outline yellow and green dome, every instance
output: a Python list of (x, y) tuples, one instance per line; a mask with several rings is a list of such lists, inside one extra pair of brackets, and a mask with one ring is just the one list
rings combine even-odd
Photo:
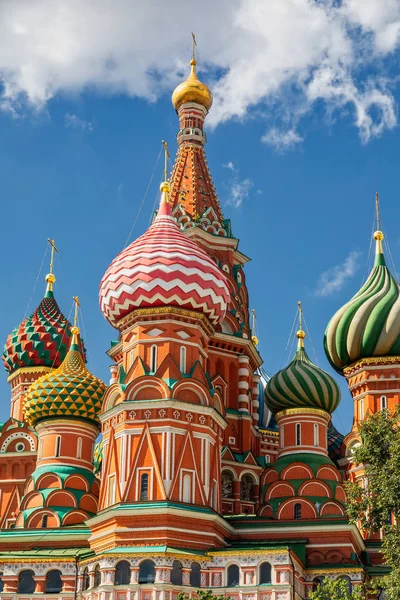
[(24, 409), (26, 418), (32, 426), (44, 419), (57, 417), (76, 418), (84, 419), (96, 422), (100, 411), (106, 386), (102, 381), (90, 373), (86, 367), (80, 347), (77, 327), (72, 328), (73, 338), (70, 348), (62, 364), (55, 370), (41, 377), (31, 385), (26, 395)]
[(390, 272), (386, 264), (382, 248), (383, 233), (377, 230), (374, 235), (377, 245), (374, 266), (366, 282), (355, 296), (340, 309), (336, 313), (328, 324), (325, 334), (324, 343), (326, 354), (331, 364), (340, 373), (346, 367), (362, 358), (394, 356), (400, 355), (400, 286)]
[(298, 344), (296, 354), (288, 366), (270, 378), (266, 386), (265, 393), (266, 402), (269, 409), (275, 414), (283, 410), (294, 408), (311, 408), (323, 410), (331, 414), (338, 407), (340, 400), (340, 390), (335, 380), (327, 373), (311, 362), (304, 347), (305, 332), (301, 329), (297, 332)]

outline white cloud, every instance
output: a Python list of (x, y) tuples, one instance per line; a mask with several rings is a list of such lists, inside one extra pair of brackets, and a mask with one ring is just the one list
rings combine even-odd
[(79, 118), (76, 114), (67, 113), (64, 117), (64, 122), (66, 127), (71, 128), (78, 129), (84, 131), (92, 132), (95, 127), (95, 121), (89, 121)]
[(321, 274), (318, 280), (315, 292), (316, 296), (325, 297), (341, 290), (345, 284), (347, 280), (354, 276), (359, 267), (359, 260), (362, 253), (358, 251), (352, 251), (347, 257), (342, 264), (334, 266), (323, 272)]
[(297, 133), (295, 129), (281, 130), (273, 126), (269, 131), (266, 132), (262, 138), (263, 142), (275, 148), (279, 152), (283, 152), (287, 150), (292, 149), (296, 146), (303, 141), (303, 138)]
[(187, 0), (182, 11), (182, 0), (150, 0), (141, 3), (122, 0), (19, 0), (0, 3), (0, 80), (3, 84), (0, 108), (22, 112), (28, 108), (41, 109), (58, 94), (77, 94), (89, 89), (108, 94), (122, 93), (155, 101), (163, 92), (170, 92), (186, 72), (190, 48), (191, 12), (195, 12), (200, 66), (209, 73), (201, 73), (202, 77), (213, 84), (214, 106), (208, 120), (211, 127), (232, 118), (244, 119), (257, 106), (265, 116), (267, 131), (296, 131), (298, 122), (321, 101), (328, 112), (350, 113), (363, 141), (379, 135), (396, 125), (396, 109), (389, 85), (395, 78), (390, 57), (400, 46), (400, 0), (230, 0), (203, 0), (201, 10), (195, 0)]
[(234, 163), (231, 161), (223, 165), (226, 168), (232, 173), (230, 180), (228, 184), (229, 192), (229, 197), (225, 203), (231, 205), (238, 209), (242, 204), (249, 196), (250, 192), (254, 185), (252, 180), (248, 178), (240, 179), (240, 174)]

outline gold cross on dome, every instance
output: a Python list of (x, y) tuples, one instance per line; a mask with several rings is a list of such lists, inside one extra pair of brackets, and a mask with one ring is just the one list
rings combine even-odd
[(302, 330), (303, 328), (303, 312), (302, 305), (301, 301), (298, 301), (299, 319), (299, 329)]
[(192, 60), (195, 60), (195, 48), (197, 45), (197, 43), (196, 38), (194, 33), (192, 31)]
[(80, 304), (78, 296), (74, 296), (73, 299), (75, 303), (74, 323), (74, 327), (77, 327), (78, 321), (78, 311), (81, 304)]
[(162, 140), (162, 144), (164, 149), (164, 181), (167, 181), (168, 161), (168, 160), (170, 157), (169, 151), (168, 148), (168, 144), (166, 141)]
[(53, 274), (54, 260), (54, 252), (59, 252), (55, 244), (55, 240), (53, 239), (52, 241), (49, 237), (48, 240), (49, 245), (50, 243), (51, 249), (50, 268), (50, 274)]

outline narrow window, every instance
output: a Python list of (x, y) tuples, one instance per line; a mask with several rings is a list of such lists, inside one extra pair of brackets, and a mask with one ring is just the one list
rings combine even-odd
[(173, 563), (170, 580), (173, 585), (182, 585), (182, 565), (180, 561), (176, 560)]
[(48, 516), (46, 513), (44, 516), (43, 514), (42, 521), (42, 528), (47, 528), (48, 522)]
[(38, 454), (38, 458), (41, 458), (43, 454), (43, 439), (40, 439), (39, 443)]
[(122, 560), (117, 563), (116, 568), (114, 584), (118, 586), (121, 585), (129, 585), (130, 581), (130, 564), (127, 560)]
[(282, 425), (280, 428), (280, 447), (283, 448), (284, 448), (284, 428)]
[(199, 563), (195, 562), (194, 561), (191, 565), (190, 580), (190, 584), (191, 586), (196, 588), (200, 588), (201, 584), (201, 568)]
[(155, 565), (153, 561), (149, 560), (144, 560), (139, 567), (139, 584), (146, 583), (154, 583), (155, 579)]
[(129, 354), (129, 367), (128, 367), (129, 369), (132, 365), (134, 361), (134, 349), (132, 349)]
[(314, 424), (314, 446), (319, 446), (319, 428), (318, 424)]
[(80, 459), (82, 458), (82, 438), (78, 438), (77, 443), (77, 458)]
[(359, 404), (359, 419), (362, 420), (364, 419), (364, 399), (360, 399)]
[(143, 501), (147, 501), (148, 499), (148, 481), (149, 477), (147, 473), (143, 473), (141, 476), (140, 483), (140, 500)]
[(296, 445), (299, 446), (301, 445), (301, 426), (298, 422), (296, 425)]
[(236, 565), (231, 565), (228, 567), (227, 574), (227, 587), (231, 587), (240, 585), (239, 584), (239, 567)]
[(185, 374), (186, 372), (186, 347), (182, 346), (181, 345), (180, 352), (180, 370), (182, 374)]
[(56, 441), (55, 453), (55, 457), (59, 457), (60, 456), (61, 444), (61, 437), (59, 436), (57, 436)]
[(381, 396), (381, 410), (383, 410), (387, 408), (387, 400), (386, 396)]
[(34, 578), (34, 572), (31, 570), (25, 570), (19, 573), (18, 583), (17, 594), (34, 594), (36, 585)]
[(45, 589), (45, 593), (49, 593), (58, 594), (62, 591), (62, 583), (61, 572), (58, 570), (50, 570), (46, 575)]
[(108, 498), (108, 502), (109, 506), (113, 505), (115, 502), (115, 475), (113, 475), (109, 477), (109, 483)]
[(152, 345), (151, 347), (150, 354), (150, 371), (154, 373), (157, 369), (157, 347), (156, 345)]
[(260, 582), (259, 580), (260, 585), (266, 584), (270, 584), (271, 582), (271, 565), (269, 562), (265, 562), (260, 565), (260, 572), (259, 570), (260, 576)]
[(101, 584), (101, 575), (100, 566), (98, 565), (96, 565), (94, 572), (94, 586), (95, 588), (100, 586)]
[(183, 486), (182, 501), (187, 503), (191, 503), (192, 501), (192, 489), (191, 491), (192, 483), (192, 479), (190, 474), (185, 474), (183, 478)]
[(296, 503), (294, 506), (294, 519), (297, 520), (301, 519), (301, 505), (300, 503)]
[(89, 575), (88, 568), (86, 567), (83, 572), (82, 583), (82, 590), (85, 591), (89, 589), (90, 580)]

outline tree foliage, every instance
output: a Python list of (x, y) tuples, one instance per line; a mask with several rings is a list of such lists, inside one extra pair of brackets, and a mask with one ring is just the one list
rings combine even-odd
[(363, 465), (365, 472), (362, 482), (347, 482), (346, 489), (348, 504), (347, 511), (350, 521), (359, 525), (368, 533), (375, 533), (381, 531), (383, 535), (382, 548), (387, 565), (391, 567), (391, 573), (384, 578), (379, 584), (385, 591), (385, 600), (398, 600), (400, 587), (400, 406), (394, 411), (383, 410), (368, 416), (360, 425), (359, 432), (363, 443), (355, 449), (353, 458), (356, 465)]
[(361, 587), (351, 592), (348, 589), (348, 582), (342, 579), (332, 579), (325, 577), (323, 581), (318, 585), (316, 590), (311, 593), (310, 598), (312, 600), (360, 600), (365, 597)]

